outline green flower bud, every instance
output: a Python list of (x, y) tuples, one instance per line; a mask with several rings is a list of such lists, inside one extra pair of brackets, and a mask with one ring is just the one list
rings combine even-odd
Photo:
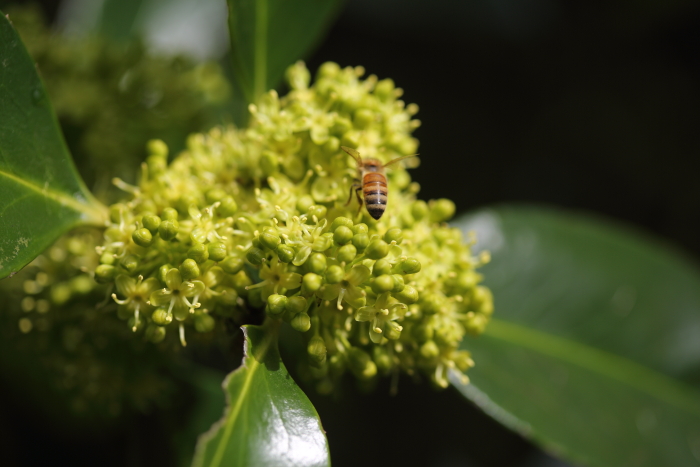
[(472, 358), (470, 353), (466, 351), (458, 351), (455, 356), (453, 360), (458, 369), (463, 372), (467, 371), (470, 368), (474, 367), (475, 364)]
[(377, 372), (377, 367), (368, 354), (362, 350), (356, 347), (351, 347), (348, 352), (348, 360), (349, 368), (357, 378), (365, 380), (374, 377)]
[(432, 359), (438, 357), (440, 353), (439, 348), (433, 340), (429, 340), (422, 344), (419, 351), (421, 356), (426, 359)]
[(410, 257), (400, 263), (400, 268), (403, 273), (408, 274), (414, 274), (418, 273), (421, 269), (421, 264), (416, 258)]
[(366, 256), (371, 259), (379, 259), (383, 258), (388, 255), (389, 249), (389, 245), (382, 240), (376, 239), (370, 242), (365, 251)]
[(288, 299), (287, 307), (286, 308), (288, 313), (295, 315), (302, 312), (306, 310), (308, 305), (306, 298), (299, 296), (293, 296)]
[(310, 340), (307, 346), (307, 351), (313, 363), (319, 364), (326, 360), (327, 351), (325, 343), (322, 337), (318, 336), (313, 336)]
[(394, 286), (391, 291), (393, 292), (391, 293), (397, 293), (402, 291), (405, 287), (405, 282), (403, 276), (402, 276), (398, 274), (395, 274), (391, 276), (394, 282)]
[(215, 321), (213, 317), (207, 313), (197, 313), (194, 318), (194, 326), (196, 331), (200, 333), (204, 333), (211, 332), (215, 327)]
[(288, 303), (288, 299), (285, 295), (273, 294), (268, 297), (267, 309), (266, 309), (269, 314), (276, 315), (281, 315), (286, 309)]
[(325, 218), (325, 217), (327, 213), (327, 209), (325, 206), (321, 205), (314, 205), (310, 207), (307, 213), (309, 217), (311, 217), (315, 216), (319, 219)]
[(401, 301), (403, 303), (408, 304), (412, 304), (417, 302), (419, 298), (419, 293), (413, 286), (407, 285), (400, 292), (394, 293), (394, 297)]
[(114, 266), (106, 264), (102, 264), (97, 267), (95, 271), (95, 281), (102, 284), (112, 282), (117, 274), (117, 270)]
[(380, 372), (385, 374), (389, 372), (393, 367), (392, 363), (392, 359), (387, 350), (384, 346), (376, 345), (372, 348), (373, 355), (373, 359), (377, 367)]
[(293, 248), (285, 244), (281, 244), (276, 247), (276, 252), (280, 261), (284, 263), (289, 263), (293, 260), (295, 256), (295, 252)]
[(429, 323), (422, 323), (412, 329), (412, 334), (418, 342), (422, 343), (427, 341), (433, 339), (434, 333), (434, 327)]
[(193, 259), (196, 263), (201, 264), (205, 262), (209, 257), (209, 250), (207, 246), (203, 244), (199, 243), (194, 245), (188, 250), (187, 254), (188, 258)]
[(161, 266), (160, 266), (156, 275), (156, 276), (160, 281), (163, 284), (167, 283), (166, 282), (166, 275), (169, 270), (174, 268), (171, 264), (165, 264)]
[(411, 213), (413, 217), (417, 222), (427, 217), (430, 212), (430, 210), (426, 202), (421, 200), (416, 200), (413, 204), (411, 208)]
[(340, 69), (339, 65), (333, 62), (324, 62), (319, 68), (317, 72), (317, 80), (320, 80), (322, 78), (334, 78), (340, 73)]
[(191, 259), (187, 259), (182, 262), (179, 268), (178, 268), (181, 274), (183, 280), (190, 280), (195, 278), (200, 275), (200, 270), (195, 260)]
[(208, 204), (212, 204), (216, 202), (221, 200), (226, 197), (226, 192), (219, 188), (213, 188), (206, 193), (205, 198)]
[(266, 228), (263, 232), (259, 237), (259, 240), (262, 246), (269, 249), (274, 251), (281, 242), (279, 234), (272, 228)]
[(382, 80), (378, 81), (374, 89), (374, 93), (382, 102), (386, 102), (394, 98), (395, 85), (392, 79), (387, 78)]
[(146, 163), (150, 172), (151, 176), (161, 174), (165, 172), (167, 168), (167, 156), (154, 154), (150, 154), (146, 159)]
[(308, 88), (311, 78), (310, 73), (303, 62), (299, 61), (286, 69), (285, 76), (287, 81), (292, 89), (300, 90), (304, 90)]
[(231, 217), (237, 212), (238, 208), (237, 204), (231, 196), (227, 196), (220, 201), (220, 205), (216, 209), (216, 214), (221, 217)]
[(163, 157), (167, 157), (168, 153), (168, 147), (166, 143), (159, 139), (152, 139), (147, 142), (147, 150), (150, 155), (154, 155)]
[(152, 324), (147, 327), (146, 331), (145, 336), (147, 340), (153, 343), (159, 343), (163, 341), (166, 335), (166, 330), (164, 327), (153, 325)]
[(228, 274), (234, 275), (241, 271), (244, 265), (244, 262), (242, 258), (233, 256), (228, 256), (219, 264), (224, 271)]
[(130, 273), (134, 272), (139, 265), (140, 258), (135, 255), (128, 255), (120, 260), (120, 265), (126, 272)]
[(167, 208), (164, 208), (160, 216), (162, 221), (173, 221), (173, 222), (178, 220), (178, 212), (174, 209), (170, 207), (165, 207)]
[(310, 195), (305, 195), (298, 198), (296, 206), (297, 210), (301, 213), (305, 213), (316, 203)]
[(375, 122), (376, 118), (374, 112), (369, 109), (362, 108), (357, 110), (354, 115), (353, 122), (356, 127), (360, 129), (365, 129)]
[(312, 245), (312, 250), (318, 252), (322, 252), (326, 250), (331, 247), (333, 239), (333, 234), (328, 233), (320, 236), (316, 238), (316, 239)]
[(368, 226), (364, 223), (360, 223), (353, 226), (352, 225), (352, 230), (354, 234), (367, 233), (369, 232)]
[(132, 234), (132, 238), (134, 242), (138, 245), (143, 247), (147, 247), (153, 242), (153, 238), (151, 232), (145, 228), (135, 230)]
[(312, 273), (319, 274), (323, 274), (327, 266), (327, 259), (325, 255), (321, 253), (312, 253), (304, 264), (306, 270)]
[(342, 281), (343, 277), (344, 279), (345, 272), (341, 266), (335, 265), (331, 265), (326, 271), (325, 275), (325, 279), (328, 284), (336, 284)]
[(367, 248), (370, 242), (370, 239), (368, 233), (359, 233), (354, 235), (352, 239), (352, 243), (357, 249), (357, 251), (362, 252)]
[(335, 231), (338, 227), (343, 226), (350, 228), (354, 227), (353, 226), (353, 221), (350, 219), (341, 216), (334, 219), (331, 225), (330, 231), (335, 233)]
[(149, 230), (151, 234), (155, 235), (158, 231), (158, 229), (161, 223), (161, 217), (154, 215), (147, 215), (143, 217), (142, 222), (144, 227)]
[(171, 323), (173, 318), (171, 313), (168, 313), (167, 307), (160, 307), (155, 310), (151, 316), (151, 320), (156, 324), (160, 326), (164, 326)]
[(265, 151), (260, 158), (260, 167), (263, 173), (266, 177), (275, 174), (279, 169), (279, 163), (278, 156), (274, 153), (270, 151)]
[(227, 253), (227, 249), (226, 245), (222, 242), (212, 242), (207, 245), (208, 250), (209, 258), (210, 259), (217, 262), (221, 261), (226, 257)]
[(99, 263), (103, 264), (108, 265), (113, 265), (116, 261), (116, 259), (113, 253), (105, 252), (100, 257)]
[(386, 338), (392, 340), (399, 340), (403, 327), (394, 321), (387, 321), (382, 328), (383, 332), (382, 335)]
[(115, 224), (120, 224), (126, 217), (129, 210), (124, 204), (118, 203), (110, 206), (109, 213), (110, 221)]
[(334, 242), (338, 245), (344, 245), (352, 240), (353, 236), (352, 230), (348, 226), (341, 225), (336, 228), (333, 236)]
[(348, 244), (339, 248), (336, 257), (338, 261), (342, 262), (349, 263), (354, 260), (357, 254), (357, 248), (352, 244)]
[(386, 274), (390, 274), (392, 269), (392, 265), (388, 260), (384, 259), (380, 259), (375, 262), (371, 273), (375, 276), (385, 275)]
[(302, 292), (303, 294), (316, 292), (320, 288), (323, 283), (323, 279), (320, 275), (312, 273), (308, 273), (303, 276), (302, 283)]
[(395, 228), (390, 229), (384, 234), (383, 239), (385, 242), (390, 243), (394, 240), (397, 244), (401, 244), (403, 240), (403, 233), (401, 229)]
[(472, 304), (476, 311), (488, 315), (492, 314), (493, 310), (493, 297), (491, 291), (486, 287), (482, 286), (478, 286), (474, 288), (472, 296)]
[(159, 226), (158, 231), (161, 238), (165, 240), (170, 240), (174, 239), (177, 235), (179, 229), (179, 225), (177, 221), (166, 220), (162, 222)]
[(256, 265), (261, 265), (264, 261), (266, 257), (264, 251), (260, 249), (255, 247), (251, 247), (246, 254), (246, 258), (251, 264)]
[(444, 222), (452, 218), (455, 212), (455, 203), (448, 199), (443, 198), (434, 201), (431, 203), (430, 218), (432, 222)]
[(309, 330), (311, 326), (310, 318), (308, 314), (304, 312), (302, 312), (295, 315), (291, 322), (291, 326), (296, 330), (300, 332), (305, 332)]
[(381, 275), (377, 277), (372, 281), (371, 288), (375, 293), (380, 294), (392, 290), (394, 286), (394, 281), (392, 276), (384, 274), (386, 275)]

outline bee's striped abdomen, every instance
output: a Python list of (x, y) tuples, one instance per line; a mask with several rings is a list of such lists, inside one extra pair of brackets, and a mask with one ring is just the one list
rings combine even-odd
[(372, 172), (364, 173), (362, 186), (364, 201), (368, 212), (373, 218), (378, 220), (386, 210), (387, 197), (388, 192), (386, 178), (382, 173)]

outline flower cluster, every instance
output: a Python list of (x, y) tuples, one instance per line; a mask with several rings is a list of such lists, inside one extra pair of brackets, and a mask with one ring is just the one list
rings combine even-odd
[(250, 108), (251, 120), (247, 128), (216, 129), (189, 137), (187, 148), (168, 165), (168, 147), (160, 140), (152, 140), (138, 187), (115, 180), (117, 185), (132, 195), (129, 201), (112, 206), (94, 279), (115, 286), (113, 298), (129, 327), (156, 343), (175, 333), (183, 346), (191, 329), (206, 333), (215, 329), (220, 318), (265, 313), (269, 319), (283, 319), (303, 335), (308, 355), (308, 368), (323, 392), (332, 389), (335, 380), (348, 371), (363, 380), (398, 371), (426, 374), (437, 386), (446, 387), (448, 369), (466, 370), (473, 365), (469, 353), (458, 349), (464, 334), (482, 332), (493, 310), (491, 292), (479, 284), (481, 276), (474, 270), (489, 258), (473, 256), (458, 230), (444, 224), (454, 213), (454, 203), (445, 199), (426, 202), (414, 198), (419, 188), (401, 164), (418, 161), (415, 157), (387, 168), (389, 200), (384, 216), (378, 222), (360, 207), (352, 192), (359, 164), (341, 149), (341, 145), (356, 149), (362, 157), (384, 162), (415, 153), (418, 143), (410, 134), (420, 123), (413, 118), (418, 106), (400, 101), (401, 92), (390, 79), (361, 78), (365, 70), (326, 63), (319, 69), (314, 85), (302, 62), (288, 69), (289, 94), (281, 99), (273, 90)]

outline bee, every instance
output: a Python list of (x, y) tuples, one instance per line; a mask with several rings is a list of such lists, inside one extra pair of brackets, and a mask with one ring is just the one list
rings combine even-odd
[[(367, 211), (374, 219), (379, 220), (385, 211), (388, 198), (388, 190), (387, 181), (384, 171), (386, 167), (404, 159), (417, 156), (418, 154), (409, 155), (396, 158), (383, 165), (379, 160), (372, 158), (363, 159), (357, 151), (349, 147), (341, 146), (342, 150), (352, 157), (356, 160), (359, 178), (355, 179), (350, 189), (350, 195), (346, 205), (350, 203), (352, 199), (352, 193), (354, 190), (359, 204), (359, 209), (361, 209), (364, 201)], [(361, 189), (364, 194), (361, 198), (359, 193)]]

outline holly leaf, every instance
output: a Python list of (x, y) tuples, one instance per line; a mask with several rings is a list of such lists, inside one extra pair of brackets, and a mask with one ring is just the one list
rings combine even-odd
[(7, 17), (0, 11), (0, 278), (13, 274), (28, 263), (66, 231), (78, 225), (101, 224), (105, 218), (106, 208), (91, 195), (78, 175), (64, 141), (44, 87), (39, 77), (33, 61)]
[(483, 210), (462, 219), (459, 224), (465, 231), (475, 229), (480, 240), (477, 248), (491, 250), (493, 261), (482, 271), (495, 296), (495, 318), (480, 338), (465, 340), (464, 347), (473, 353), (477, 366), (468, 372), (473, 384), (464, 386), (456, 374), (452, 380), (463, 394), (507, 426), (540, 444), (551, 453), (578, 464), (601, 467), (680, 465), (696, 465), (700, 460), (700, 392), (696, 389), (700, 355), (700, 273), (695, 265), (660, 241), (600, 219), (545, 208), (501, 207)]
[(223, 385), (227, 398), (227, 407), (223, 418), (208, 431), (199, 438), (192, 467), (205, 467), (271, 465), (306, 467), (317, 466), (330, 466), (330, 461), (327, 440), (317, 413), (310, 401), (292, 379), (281, 360), (277, 346), (278, 330), (275, 323), (269, 321), (264, 327), (243, 326), (246, 340), (245, 355), (241, 367), (229, 374), (224, 381)]

